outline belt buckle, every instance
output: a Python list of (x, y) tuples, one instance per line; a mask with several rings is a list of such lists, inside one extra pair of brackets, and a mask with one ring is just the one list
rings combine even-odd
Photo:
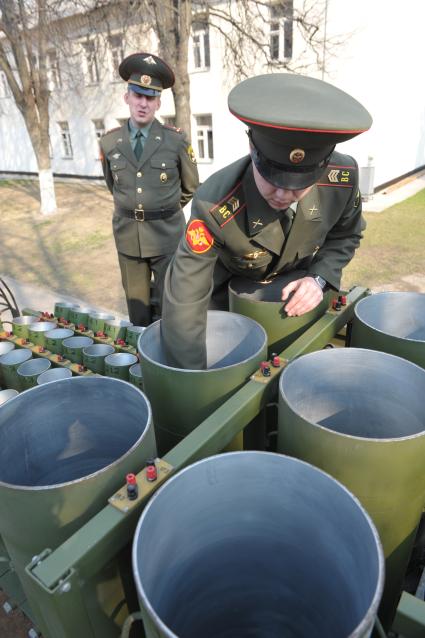
[(143, 222), (144, 220), (144, 213), (145, 213), (144, 209), (134, 209), (134, 213), (135, 219), (136, 221)]

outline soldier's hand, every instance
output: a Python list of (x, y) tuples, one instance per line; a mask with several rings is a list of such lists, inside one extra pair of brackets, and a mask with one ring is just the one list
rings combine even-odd
[(308, 276), (288, 283), (282, 290), (282, 301), (286, 303), (284, 308), (287, 316), (299, 316), (304, 314), (315, 308), (323, 300), (323, 292), (319, 284), (315, 281), (313, 277)]

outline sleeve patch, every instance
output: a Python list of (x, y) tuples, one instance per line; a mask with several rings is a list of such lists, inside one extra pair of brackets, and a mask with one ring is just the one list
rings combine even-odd
[(190, 144), (187, 148), (187, 153), (191, 162), (195, 164), (196, 164), (196, 157), (192, 146)]
[(214, 243), (214, 239), (204, 222), (200, 220), (192, 220), (189, 224), (186, 231), (186, 240), (192, 251), (197, 254), (205, 253), (211, 249)]

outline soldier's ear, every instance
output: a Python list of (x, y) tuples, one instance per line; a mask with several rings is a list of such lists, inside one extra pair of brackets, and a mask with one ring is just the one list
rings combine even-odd
[(161, 99), (159, 96), (157, 99), (157, 111), (161, 106)]
[(128, 104), (128, 99), (129, 97), (128, 90), (124, 93), (124, 97), (123, 95), (125, 103)]

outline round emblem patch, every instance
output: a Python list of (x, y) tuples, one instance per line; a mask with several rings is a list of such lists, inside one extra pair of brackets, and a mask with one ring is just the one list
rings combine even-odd
[(302, 149), (296, 148), (298, 149), (293, 149), (290, 153), (289, 158), (292, 163), (297, 164), (301, 162), (302, 162), (305, 157), (305, 151)]
[(186, 235), (186, 240), (193, 252), (199, 254), (204, 253), (211, 249), (214, 243), (214, 239), (204, 222), (200, 220), (192, 220), (187, 228)]
[(148, 75), (142, 75), (140, 79), (140, 81), (144, 84), (148, 86), (151, 84), (152, 80), (152, 78)]

